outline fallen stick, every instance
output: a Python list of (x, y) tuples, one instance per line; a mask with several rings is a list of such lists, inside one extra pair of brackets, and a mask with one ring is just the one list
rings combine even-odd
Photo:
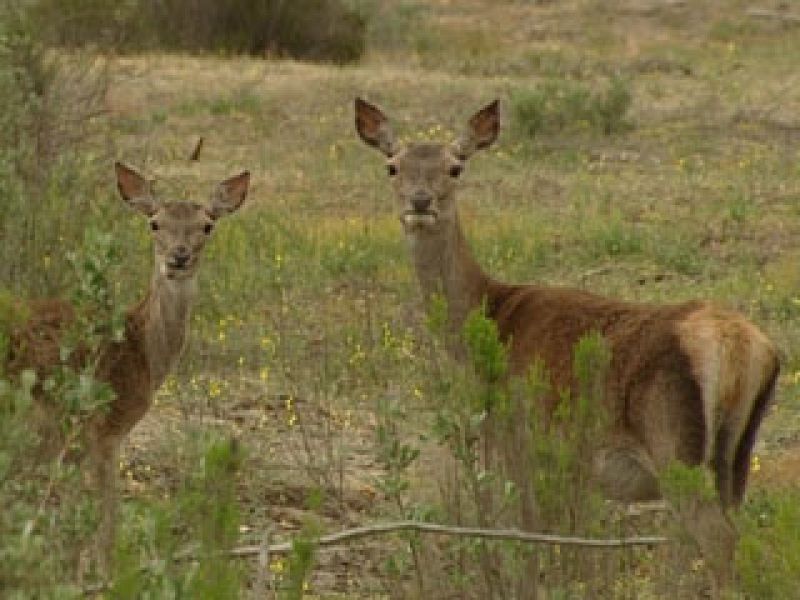
[[(440, 525), (431, 523), (412, 521), (399, 521), (358, 527), (320, 537), (315, 543), (318, 547), (335, 545), (343, 542), (376, 535), (405, 531), (486, 539), (518, 541), (528, 543), (542, 543), (550, 545), (565, 545), (598, 548), (613, 548), (633, 546), (647, 546), (661, 544), (669, 540), (665, 537), (655, 536), (609, 539), (598, 539), (528, 532), (515, 529), (489, 529)], [(259, 545), (234, 548), (228, 554), (235, 557), (257, 556), (264, 549)], [(269, 545), (269, 553), (288, 553), (292, 547), (292, 541)]]
[[(652, 546), (669, 542), (668, 538), (659, 536), (599, 539), (528, 532), (515, 529), (491, 529), (451, 526), (415, 521), (399, 521), (362, 526), (319, 537), (312, 543), (317, 547), (333, 546), (345, 542), (372, 536), (405, 531), (496, 540), (517, 541), (525, 543), (541, 543), (551, 545), (564, 545), (595, 548), (615, 548), (635, 546)], [(237, 558), (260, 557), (260, 567), (263, 568), (264, 557), (268, 557), (273, 554), (286, 554), (292, 550), (293, 540), (269, 545), (263, 544), (237, 547), (214, 555)], [(83, 588), (83, 595), (95, 594), (110, 589), (110, 582), (102, 582)], [(177, 555), (172, 559), (176, 562), (190, 561), (200, 558), (199, 554), (193, 551), (188, 551)], [(156, 566), (156, 561), (142, 566), (140, 570), (144, 572)]]

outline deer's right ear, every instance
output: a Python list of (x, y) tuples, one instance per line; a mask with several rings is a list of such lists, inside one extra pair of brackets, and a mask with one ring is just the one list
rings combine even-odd
[(135, 170), (119, 162), (115, 162), (115, 168), (117, 179), (117, 185), (121, 196), (126, 202), (130, 206), (149, 217), (153, 216), (157, 211), (159, 205), (153, 194), (152, 183), (146, 179)]
[(362, 140), (369, 145), (377, 148), (388, 157), (394, 156), (396, 150), (394, 136), (389, 120), (380, 109), (360, 98), (355, 98), (355, 120), (356, 128)]

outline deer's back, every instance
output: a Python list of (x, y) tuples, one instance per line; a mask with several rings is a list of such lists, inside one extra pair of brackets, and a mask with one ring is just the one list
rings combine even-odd
[(572, 288), (526, 286), (498, 286), (489, 307), (491, 316), (496, 320), (501, 337), (510, 342), (511, 371), (521, 375), (536, 358), (544, 363), (554, 383), (564, 386), (571, 383), (573, 351), (580, 338), (590, 332), (597, 332), (603, 335), (612, 352), (612, 362), (627, 365), (626, 372), (638, 372), (660, 356), (666, 354), (685, 354), (680, 345), (678, 325), (692, 313), (705, 305), (699, 302), (670, 305), (656, 305), (622, 302)]
[[(507, 286), (497, 284), (490, 292), (489, 311), (497, 323), (501, 337), (509, 343), (511, 372), (521, 376), (537, 359), (544, 365), (554, 390), (573, 388), (573, 355), (576, 343), (587, 333), (597, 332), (603, 335), (611, 352), (605, 401), (610, 418), (617, 429), (646, 441), (655, 460), (677, 458), (692, 463), (707, 461), (721, 427), (742, 428), (749, 419), (756, 398), (775, 376), (779, 359), (775, 348), (762, 332), (740, 314), (697, 301), (678, 304), (651, 304), (623, 302), (574, 289), (531, 286)], [(551, 410), (557, 400), (556, 393), (544, 400), (546, 410)]]
[(653, 305), (621, 302), (574, 289), (528, 286), (500, 287), (491, 306), (501, 337), (509, 343), (511, 372), (520, 376), (536, 361), (541, 361), (554, 391), (541, 400), (549, 414), (559, 399), (558, 391), (573, 388), (573, 356), (577, 342), (586, 334), (596, 332), (602, 334), (612, 354), (605, 389), (605, 402), (608, 418), (622, 430), (634, 432), (637, 437), (647, 437), (653, 427), (653, 395), (670, 396), (671, 409), (666, 415), (675, 422), (663, 422), (665, 417), (658, 415), (659, 427), (668, 428), (676, 439), (667, 455), (677, 453), (689, 463), (701, 462), (705, 443), (702, 390), (694, 375), (690, 358), (682, 347), (677, 325), (703, 304)]

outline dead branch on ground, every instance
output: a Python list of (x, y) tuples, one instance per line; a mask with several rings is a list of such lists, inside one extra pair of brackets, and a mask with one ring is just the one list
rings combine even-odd
[[(451, 526), (415, 521), (399, 521), (362, 526), (319, 537), (314, 543), (316, 547), (332, 546), (345, 542), (388, 533), (411, 532), (496, 540), (515, 541), (523, 543), (538, 543), (560, 546), (574, 546), (590, 548), (620, 548), (636, 546), (653, 546), (669, 542), (668, 538), (660, 536), (652, 536), (600, 539), (529, 532), (516, 529), (491, 529)], [(287, 554), (293, 549), (294, 541), (288, 541), (269, 545), (261, 544), (237, 547), (225, 552), (221, 552), (218, 556), (237, 558), (259, 557), (259, 567), (264, 568), (265, 557), (275, 554)], [(109, 583), (103, 582), (84, 588), (83, 595), (90, 595), (109, 589)], [(177, 562), (197, 560), (199, 556), (196, 552), (188, 551), (175, 556), (173, 560)], [(163, 561), (155, 561), (140, 567), (143, 572), (163, 565)]]

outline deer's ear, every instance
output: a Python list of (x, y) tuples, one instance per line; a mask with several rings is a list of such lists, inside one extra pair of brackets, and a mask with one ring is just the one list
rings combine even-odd
[(240, 208), (244, 201), (248, 192), (249, 186), (250, 175), (249, 171), (244, 171), (239, 174), (223, 181), (216, 186), (212, 194), (211, 202), (209, 208), (209, 214), (213, 219), (217, 219), (221, 217), (234, 212)]
[(476, 113), (469, 119), (467, 129), (463, 136), (454, 144), (454, 153), (462, 160), (470, 157), (476, 151), (490, 146), (497, 138), (499, 131), (499, 101), (495, 100)]
[(396, 148), (393, 131), (388, 119), (380, 109), (360, 98), (355, 98), (355, 123), (358, 134), (365, 143), (378, 149), (388, 157), (393, 156), (396, 152)]
[(157, 211), (159, 207), (159, 203), (154, 196), (152, 182), (147, 180), (135, 170), (119, 162), (115, 162), (115, 169), (118, 189), (122, 198), (128, 205), (149, 217), (153, 216)]

